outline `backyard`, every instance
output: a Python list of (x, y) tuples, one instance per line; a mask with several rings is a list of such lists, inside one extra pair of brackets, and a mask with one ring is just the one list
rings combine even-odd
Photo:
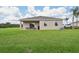
[(19, 28), (0, 28), (0, 52), (5, 53), (7, 52), (12, 53), (17, 53), (15, 52), (22, 53), (31, 53), (29, 52), (36, 53), (61, 53), (59, 52), (63, 53), (66, 52), (64, 53), (69, 53), (78, 52), (79, 54), (79, 29), (74, 29), (70, 30), (72, 29), (62, 30), (23, 30)]

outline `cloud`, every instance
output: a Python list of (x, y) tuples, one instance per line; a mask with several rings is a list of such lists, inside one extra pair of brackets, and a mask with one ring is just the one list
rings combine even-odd
[(11, 7), (0, 7), (0, 24), (2, 22), (6, 23), (5, 22), (18, 23), (20, 22), (18, 21), (20, 18), (24, 18), (36, 16), (46, 16), (60, 18), (65, 18), (66, 16), (70, 17), (68, 16), (72, 13), (68, 12), (67, 13), (67, 8), (65, 7), (51, 8), (51, 10), (49, 6), (46, 6), (42, 9), (44, 10), (37, 10), (36, 11), (35, 6), (28, 6), (27, 8), (27, 12), (25, 16), (22, 15), (18, 7), (11, 6), (13, 7), (9, 6)]
[(29, 7), (28, 8), (28, 13), (32, 15), (33, 16), (48, 16), (55, 17), (59, 15), (64, 15), (66, 13), (67, 9), (64, 7), (52, 8), (51, 10), (49, 6), (44, 7), (42, 11), (38, 10), (35, 10), (35, 7), (31, 6)]
[(22, 18), (34, 17), (30, 14), (28, 13), (23, 17)]
[(36, 11), (34, 6), (29, 6), (27, 10), (29, 11), (27, 12), (33, 16), (35, 16), (37, 13), (37, 11)]
[(1, 21), (0, 23), (4, 23), (9, 22), (12, 24), (19, 24), (19, 19), (18, 21), (19, 18), (12, 15), (6, 17), (2, 20)]
[(0, 22), (1, 20), (0, 24), (1, 22), (4, 23), (9, 22), (14, 23), (18, 23), (17, 19), (18, 21), (22, 16), (20, 11), (18, 7), (0, 7)]
[(21, 16), (20, 12), (18, 8), (19, 7), (0, 7), (0, 15), (6, 16), (10, 15)]

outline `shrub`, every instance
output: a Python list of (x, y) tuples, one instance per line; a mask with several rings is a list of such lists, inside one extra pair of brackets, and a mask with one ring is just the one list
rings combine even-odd
[(64, 26), (65, 29), (72, 29), (72, 26), (68, 27), (66, 27)]

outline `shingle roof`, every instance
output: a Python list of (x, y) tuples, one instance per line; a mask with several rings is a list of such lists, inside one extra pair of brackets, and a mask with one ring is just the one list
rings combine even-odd
[(52, 20), (50, 21), (55, 20), (63, 20), (63, 19), (50, 17), (44, 16), (35, 16), (37, 17), (33, 17), (20, 19), (20, 21), (49, 21)]

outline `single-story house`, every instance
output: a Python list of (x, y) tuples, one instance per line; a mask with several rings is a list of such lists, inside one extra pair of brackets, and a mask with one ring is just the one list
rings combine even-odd
[(71, 26), (77, 27), (75, 26), (79, 27), (79, 21), (71, 23)]
[(32, 17), (20, 19), (20, 28), (27, 29), (32, 29), (45, 30), (54, 30), (54, 29), (58, 30), (59, 29), (64, 28), (63, 21), (63, 19), (50, 17), (44, 16), (35, 16), (37, 17)]

